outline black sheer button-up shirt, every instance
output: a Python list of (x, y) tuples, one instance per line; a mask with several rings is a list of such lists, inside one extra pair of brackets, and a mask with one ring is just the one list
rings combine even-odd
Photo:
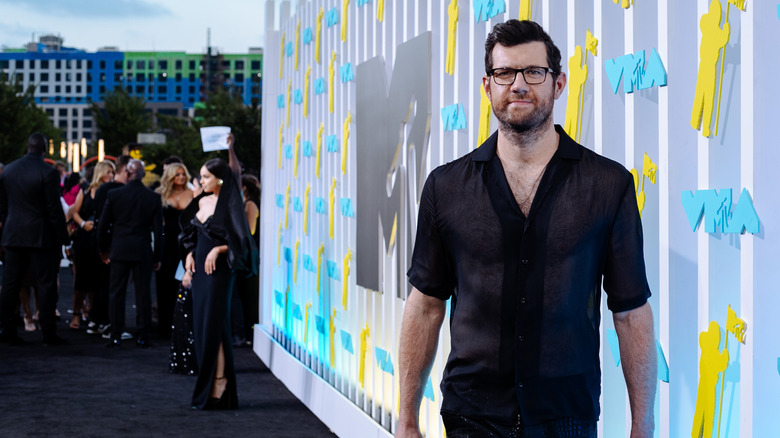
[(512, 195), (496, 151), (497, 133), (490, 137), (481, 147), (459, 159), (433, 170), (425, 184), (420, 204), (416, 242), (408, 275), (410, 283), (424, 294), (445, 300), (452, 297), (450, 320), (451, 350), (442, 378), (443, 410), (511, 425), (519, 413), (524, 424), (531, 425), (562, 417), (597, 420), (599, 415), (600, 376), (599, 357), (599, 331), (602, 279), (609, 309), (617, 313), (642, 306), (650, 295), (645, 272), (641, 224), (632, 177), (624, 167), (577, 144), (556, 124), (560, 142), (542, 177), (527, 219)]

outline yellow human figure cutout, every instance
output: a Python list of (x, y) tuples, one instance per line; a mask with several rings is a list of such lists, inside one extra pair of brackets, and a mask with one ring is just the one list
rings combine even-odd
[(334, 239), (334, 233), (335, 201), (335, 189), (336, 181), (335, 176), (332, 180), (332, 184), (329, 191), (329, 202), (330, 200), (329, 207), (330, 205), (329, 212), (329, 235), (330, 239)]
[(329, 340), (330, 338), (330, 367), (335, 369), (335, 345), (334, 340), (336, 328), (335, 325), (336, 309), (334, 308), (330, 317)]
[(351, 122), (351, 112), (348, 112), (347, 118), (345, 120), (343, 126), (343, 138), (342, 159), (341, 166), (342, 174), (346, 173), (347, 162), (347, 158), (348, 142), (350, 131), (349, 127)]
[(691, 126), (698, 131), (702, 127), (702, 136), (710, 137), (710, 132), (716, 87), (716, 67), (721, 47), (725, 47), (729, 39), (730, 33), (730, 23), (725, 23), (722, 29), (720, 26), (722, 11), (720, 0), (714, 0), (710, 3), (709, 11), (701, 16), (700, 27), (702, 35), (700, 47), (700, 61), (698, 71), (695, 95), (691, 118)]
[(289, 229), (289, 211), (290, 197), (290, 193), (291, 187), (289, 182), (286, 190), (285, 211), (285, 229)]
[(316, 22), (315, 48), (315, 59), (318, 64), (320, 63), (321, 32), (322, 26), (322, 21), (324, 13), (323, 8), (320, 9), (317, 15)]
[(317, 134), (317, 147), (316, 151), (315, 170), (316, 176), (319, 180), (320, 174), (321, 153), (322, 145), (322, 141), (324, 128), (324, 124), (322, 121)]
[(594, 57), (599, 55), (597, 53), (598, 39), (596, 39), (589, 29), (587, 29), (586, 38), (586, 50), (592, 53)]
[(280, 125), (279, 134), (279, 143), (278, 164), (278, 168), (281, 169), (282, 167), (283, 145), (283, 134), (284, 122)]
[(533, 0), (521, 0), (520, 3), (519, 14), (518, 19), (522, 21), (525, 20), (531, 20)]
[(347, 38), (348, 10), (349, 0), (342, 0), (342, 12), (341, 35), (341, 41), (346, 43)]
[(304, 93), (303, 110), (304, 118), (308, 118), (308, 107), (309, 97), (308, 99), (311, 71), (311, 66), (309, 65), (306, 72), (305, 76), (304, 85)]
[(455, 63), (456, 39), (457, 33), (457, 24), (459, 15), (458, 0), (451, 0), (448, 6), (448, 26), (447, 49), (445, 63), (445, 72), (450, 75), (454, 75)]
[(584, 98), (583, 93), (584, 85), (587, 80), (588, 74), (587, 58), (585, 57), (581, 45), (576, 45), (573, 56), (569, 60), (569, 85), (564, 129), (571, 138), (578, 140), (579, 136), (580, 100)]
[(297, 239), (295, 244), (294, 251), (294, 273), (293, 280), (294, 278), (294, 283), (297, 284), (297, 279), (298, 259), (298, 255), (299, 251), (300, 241), (301, 240)]
[(378, 21), (383, 22), (384, 12), (384, 0), (378, 0), (377, 5), (377, 19)]
[(290, 79), (288, 82), (287, 94), (287, 98), (286, 119), (286, 126), (290, 127), (289, 126), (290, 115), (290, 111), (292, 96), (292, 83)]
[(486, 94), (484, 87), (480, 87), (481, 96), (480, 103), (480, 109), (478, 133), (478, 137), (477, 144), (480, 145), (490, 136), (490, 129), (491, 121), (492, 105)]
[(350, 271), (349, 263), (352, 257), (351, 250), (348, 249), (348, 253), (344, 256), (343, 261), (342, 297), (342, 305), (346, 311), (347, 305), (348, 278)]
[(283, 77), (283, 67), (285, 51), (285, 33), (283, 32), (280, 45), (280, 49), (279, 78), (282, 79)]
[(613, 0), (613, 3), (618, 4), (619, 2), (621, 3), (621, 7), (625, 9), (627, 9), (635, 2), (632, 0)]
[(641, 217), (645, 204), (646, 198), (644, 186), (645, 177), (649, 178), (652, 184), (656, 184), (656, 179), (657, 165), (651, 161), (650, 157), (649, 157), (646, 152), (644, 154), (642, 170), (642, 177), (641, 186), (640, 188), (639, 174), (636, 169), (631, 169), (630, 173), (632, 174), (634, 181), (634, 186), (637, 193), (637, 202), (639, 211)]
[(301, 23), (300, 18), (299, 20), (296, 27), (295, 40), (294, 63), (294, 67), (295, 71), (299, 71), (299, 57), (300, 35), (300, 31)]
[(294, 176), (297, 180), (298, 174), (298, 162), (299, 158), (300, 140), (301, 135), (300, 131), (298, 131), (295, 138), (294, 159)]
[[(744, 340), (747, 327), (745, 321), (737, 317), (735, 312), (729, 304), (727, 310), (727, 315), (726, 338), (724, 344), (724, 351), (728, 351), (728, 333), (733, 333), (737, 341), (744, 344)], [(725, 378), (721, 380), (720, 396), (718, 412), (718, 419), (717, 424), (716, 437), (720, 437), (721, 412), (722, 414), (723, 395), (725, 383)]]
[(719, 373), (724, 372), (728, 365), (729, 355), (728, 350), (724, 348), (722, 352), (718, 349), (720, 340), (720, 327), (716, 321), (711, 321), (708, 330), (700, 333), (699, 340), (701, 351), (699, 378), (696, 403), (691, 436), (695, 438), (708, 438), (712, 436), (713, 423), (714, 419), (716, 388), (719, 377)]
[(367, 347), (368, 338), (370, 334), (369, 328), (367, 324), (366, 324), (365, 328), (361, 330), (360, 337), (360, 346), (359, 369), (359, 383), (361, 388), (364, 388), (365, 378), (365, 363)]
[(317, 262), (317, 282), (316, 289), (319, 295), (320, 291), (321, 275), (322, 262), (322, 258), (324, 251), (324, 245), (322, 242), (318, 249), (317, 256), (318, 261)]
[(311, 188), (311, 184), (307, 184), (307, 187), (305, 191), (304, 198), (304, 221), (303, 226), (305, 236), (306, 235), (308, 235), (308, 217), (309, 199)]
[(335, 62), (336, 54), (333, 50), (331, 58), (329, 65), (329, 112), (332, 113), (334, 112), (334, 86), (335, 66)]
[[(718, 133), (719, 122), (719, 118), (721, 103), (721, 99), (723, 79), (723, 74), (725, 63), (726, 50), (726, 46), (724, 43), (722, 54), (720, 58), (721, 60), (721, 64), (720, 68), (721, 74), (719, 78), (718, 93), (717, 107), (716, 114), (715, 127), (715, 131), (714, 133), (716, 137)], [(729, 23), (729, 19), (730, 7), (733, 3), (739, 10), (745, 11), (745, 0), (727, 0), (726, 23), (727, 25)]]
[(308, 323), (310, 311), (312, 304), (310, 301), (306, 303), (305, 307), (304, 330), (304, 346), (306, 346), (308, 342)]
[(277, 265), (280, 265), (281, 244), (282, 240), (282, 222), (281, 220), (279, 225), (278, 232), (278, 237), (277, 258)]

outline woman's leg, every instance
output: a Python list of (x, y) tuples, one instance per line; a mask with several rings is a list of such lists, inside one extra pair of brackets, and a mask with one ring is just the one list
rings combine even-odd
[(225, 356), (222, 343), (220, 343), (219, 351), (217, 357), (216, 368), (210, 396), (210, 397), (215, 398), (220, 398), (224, 392), (227, 384), (227, 381), (224, 375), (225, 365)]

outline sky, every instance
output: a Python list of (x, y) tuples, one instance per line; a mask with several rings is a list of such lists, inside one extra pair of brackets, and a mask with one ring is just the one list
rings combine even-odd
[(22, 48), (35, 37), (35, 41), (43, 34), (59, 34), (64, 40), (63, 45), (93, 52), (101, 47), (114, 46), (123, 51), (184, 51), (188, 53), (204, 53), (207, 45), (207, 29), (211, 28), (211, 45), (223, 53), (246, 53), (250, 47), (262, 47), (265, 23), (265, 0), (228, 0), (216, 1), (194, 0), (0, 0), (0, 47)]

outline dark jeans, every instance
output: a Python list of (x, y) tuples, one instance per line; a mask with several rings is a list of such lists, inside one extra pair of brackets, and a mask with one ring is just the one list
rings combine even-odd
[(19, 292), (29, 270), (38, 297), (39, 320), (44, 338), (54, 335), (56, 328), (56, 318), (55, 313), (58, 297), (58, 290), (57, 279), (61, 257), (60, 247), (52, 248), (29, 248), (7, 247), (5, 251), (5, 257), (2, 290), (0, 294), (0, 315), (3, 331), (6, 335), (12, 336), (16, 334), (16, 324), (19, 306)]
[(597, 438), (596, 421), (586, 421), (568, 418), (557, 419), (552, 421), (536, 425), (524, 425), (520, 417), (517, 418), (513, 426), (502, 425), (484, 419), (470, 418), (447, 412), (442, 412), (442, 417), (448, 438)]

